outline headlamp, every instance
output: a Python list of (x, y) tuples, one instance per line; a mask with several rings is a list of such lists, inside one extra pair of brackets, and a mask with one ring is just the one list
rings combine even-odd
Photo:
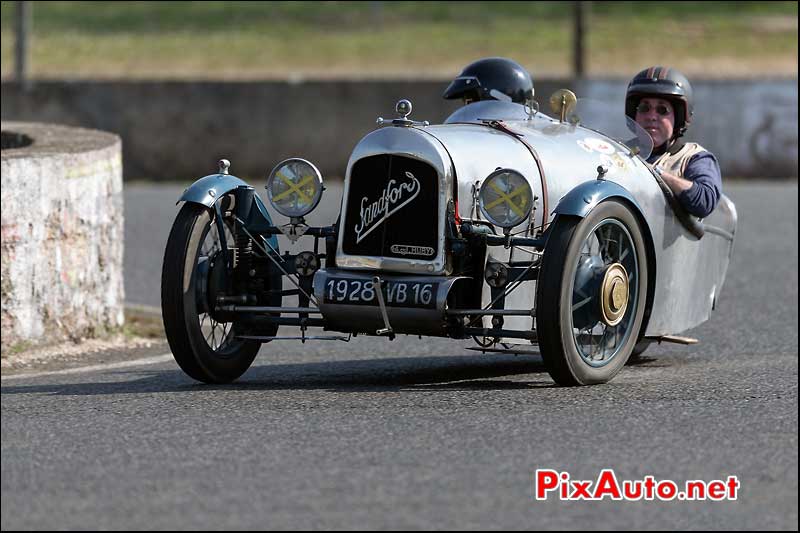
[(323, 189), (321, 172), (311, 163), (301, 158), (290, 158), (278, 164), (271, 172), (268, 178), (266, 186), (269, 200), (273, 207), (281, 214), (288, 217), (301, 217), (311, 212), (319, 203)]
[(495, 225), (505, 228), (511, 228), (523, 222), (530, 214), (533, 202), (531, 187), (523, 175), (516, 171), (509, 169), (498, 169), (488, 176), (481, 186), (478, 199), (481, 211), (488, 221)]

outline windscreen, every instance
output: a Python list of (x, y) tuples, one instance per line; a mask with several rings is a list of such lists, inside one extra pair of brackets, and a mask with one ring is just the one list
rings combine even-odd
[(653, 148), (652, 138), (646, 131), (617, 107), (601, 101), (592, 99), (578, 99), (576, 104), (568, 113), (566, 117), (567, 122), (597, 131), (625, 145), (642, 158), (646, 160), (652, 152)]

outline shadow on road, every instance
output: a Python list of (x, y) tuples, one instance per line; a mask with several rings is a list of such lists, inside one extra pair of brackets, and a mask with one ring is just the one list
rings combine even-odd
[[(265, 365), (251, 367), (238, 381), (227, 385), (206, 385), (193, 381), (180, 370), (137, 370), (115, 371), (105, 373), (123, 379), (110, 382), (54, 383), (20, 386), (2, 386), (2, 394), (43, 394), (84, 396), (142, 393), (249, 390), (263, 391), (278, 390), (325, 390), (333, 392), (364, 392), (460, 390), (498, 390), (548, 388), (555, 387), (539, 357), (533, 356), (440, 356)], [(532, 374), (530, 380), (502, 379), (490, 378), (511, 377)]]

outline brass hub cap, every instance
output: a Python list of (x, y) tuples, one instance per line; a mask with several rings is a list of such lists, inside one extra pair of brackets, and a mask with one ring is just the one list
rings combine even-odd
[(603, 322), (609, 326), (616, 326), (622, 319), (627, 308), (629, 293), (629, 283), (627, 274), (623, 266), (618, 263), (614, 263), (607, 268), (601, 287), (601, 309)]

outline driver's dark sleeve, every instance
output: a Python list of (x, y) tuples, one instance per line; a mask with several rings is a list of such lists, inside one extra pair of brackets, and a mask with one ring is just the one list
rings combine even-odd
[(721, 174), (719, 165), (714, 155), (706, 151), (697, 154), (691, 158), (684, 173), (684, 178), (693, 182), (692, 186), (687, 190), (681, 193), (678, 198), (685, 209), (692, 215), (703, 218), (709, 215), (714, 209), (719, 201), (722, 189)]

